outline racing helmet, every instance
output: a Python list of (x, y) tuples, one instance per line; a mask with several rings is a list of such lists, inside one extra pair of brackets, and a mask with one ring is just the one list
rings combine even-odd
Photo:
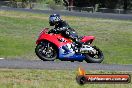
[(50, 14), (49, 21), (50, 26), (54, 26), (57, 22), (61, 21), (61, 18), (59, 14), (52, 14), (51, 16)]

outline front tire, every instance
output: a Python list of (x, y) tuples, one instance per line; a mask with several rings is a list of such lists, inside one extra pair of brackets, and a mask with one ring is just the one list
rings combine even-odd
[(95, 54), (85, 54), (86, 58), (85, 61), (88, 63), (101, 63), (104, 59), (104, 57), (103, 53), (100, 49), (95, 46), (92, 47), (96, 50), (97, 53)]
[(51, 43), (47, 41), (42, 41), (44, 42), (41, 42), (36, 46), (35, 51), (36, 54), (41, 60), (46, 61), (54, 61), (57, 57), (57, 52), (54, 45)]

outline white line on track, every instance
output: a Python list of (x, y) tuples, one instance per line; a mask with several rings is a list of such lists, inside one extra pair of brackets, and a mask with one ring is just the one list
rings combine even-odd
[(0, 59), (4, 59), (5, 58), (0, 58)]

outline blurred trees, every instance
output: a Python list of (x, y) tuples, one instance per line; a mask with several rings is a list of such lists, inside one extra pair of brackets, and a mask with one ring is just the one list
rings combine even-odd
[(132, 0), (0, 0), (1, 1), (8, 1), (12, 2), (10, 3), (13, 7), (17, 7), (17, 2), (22, 2), (21, 4), (22, 8), (24, 8), (30, 5), (31, 5), (32, 2), (46, 2), (44, 3), (48, 4), (52, 2), (53, 4), (53, 2), (58, 5), (62, 5), (63, 4), (65, 6), (70, 6), (74, 5), (72, 6), (83, 7), (95, 7), (97, 3), (98, 5), (98, 7), (101, 8), (117, 9), (124, 9), (124, 11), (127, 11), (128, 9), (132, 9)]
[(84, 7), (84, 6), (91, 7), (92, 6), (93, 7), (97, 4), (99, 4), (99, 7), (102, 8), (116, 9), (118, 8), (119, 9), (124, 9), (125, 10), (132, 9), (132, 0), (74, 0), (74, 4), (75, 6)]
[(31, 3), (34, 2), (38, 1), (36, 0), (0, 0), (1, 1), (10, 1), (9, 5), (8, 3), (9, 6), (17, 8), (19, 5), (18, 3), (21, 2), (21, 3), (20, 7), (25, 8), (26, 8), (28, 5), (31, 9), (32, 7)]

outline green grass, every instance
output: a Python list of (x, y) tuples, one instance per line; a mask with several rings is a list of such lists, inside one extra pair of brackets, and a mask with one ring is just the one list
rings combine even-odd
[[(34, 70), (20, 69), (22, 70), (14, 69), (0, 69), (0, 88), (132, 88), (132, 83), (126, 84), (86, 84), (82, 86), (81, 87), (78, 83), (77, 85), (76, 79), (77, 71), (60, 70)], [(112, 72), (96, 71), (89, 71), (86, 73), (91, 74), (120, 74), (125, 74), (128, 72)], [(132, 74), (130, 72), (128, 73), (132, 75)]]
[[(68, 22), (73, 28), (75, 28), (79, 35), (94, 35), (96, 38), (94, 45), (98, 46), (104, 53), (105, 57), (105, 60), (102, 62), (104, 63), (115, 64), (132, 64), (132, 58), (131, 60), (132, 54), (132, 21), (115, 20), (109, 19), (89, 18), (76, 17), (66, 16), (61, 17)], [(25, 12), (6, 11), (2, 11), (1, 9), (0, 14), (0, 57), (9, 58), (16, 58), (31, 59), (35, 59), (37, 58), (34, 52), (35, 44), (35, 42), (37, 38), (40, 31), (41, 31), (43, 27), (49, 27), (48, 20), (48, 15), (42, 14), (37, 14)]]

